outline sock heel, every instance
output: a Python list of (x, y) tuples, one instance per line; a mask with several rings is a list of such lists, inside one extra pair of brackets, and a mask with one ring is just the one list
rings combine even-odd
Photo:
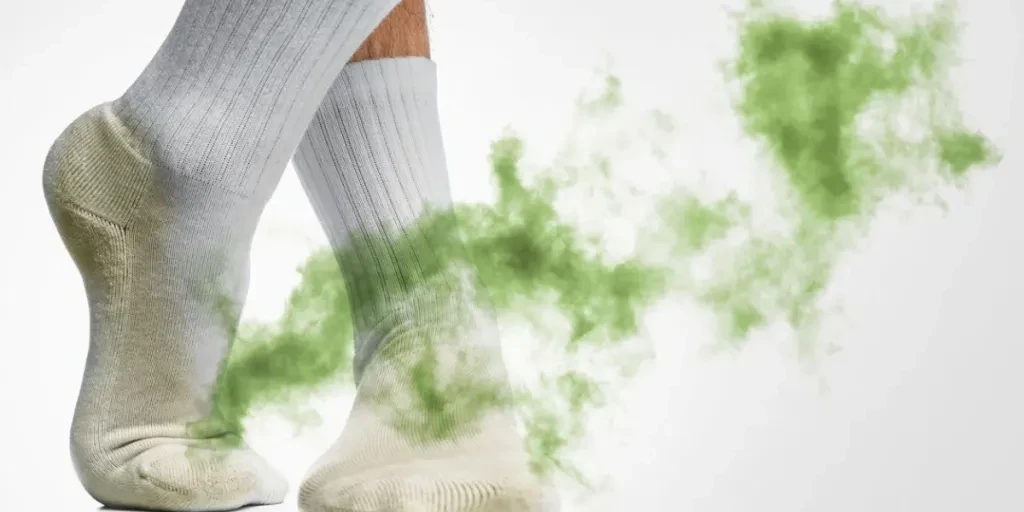
[(58, 137), (49, 150), (43, 167), (43, 186), (44, 194), (54, 220), (59, 222), (59, 211), (71, 207), (86, 211), (123, 228), (127, 227), (153, 180), (153, 164), (141, 154), (129, 131), (114, 114), (109, 103), (104, 103), (90, 109), (71, 122)]

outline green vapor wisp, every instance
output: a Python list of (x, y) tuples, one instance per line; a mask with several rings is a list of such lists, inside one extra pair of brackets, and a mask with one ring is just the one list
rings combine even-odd
[(807, 23), (780, 15), (757, 1), (737, 17), (740, 36), (738, 58), (726, 68), (737, 87), (736, 110), (748, 134), (760, 143), (771, 159), (782, 207), (777, 212), (789, 228), (781, 234), (760, 233), (749, 224), (740, 226), (743, 242), (722, 254), (712, 279), (699, 285), (698, 294), (721, 316), (730, 340), (741, 341), (756, 329), (781, 320), (796, 330), (805, 353), (817, 348), (814, 329), (820, 320), (819, 301), (839, 257), (866, 229), (886, 200), (899, 195), (929, 201), (948, 184), (957, 184), (968, 170), (995, 160), (994, 150), (984, 137), (963, 127), (946, 75), (954, 59), (955, 4), (943, 1), (927, 14), (908, 20), (891, 19), (876, 8), (862, 7), (847, 1), (836, 1), (830, 19)]

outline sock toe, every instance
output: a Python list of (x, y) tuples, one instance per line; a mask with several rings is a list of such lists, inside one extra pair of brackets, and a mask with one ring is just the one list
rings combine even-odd
[(143, 452), (121, 469), (101, 479), (89, 478), (86, 487), (96, 500), (109, 506), (188, 512), (232, 510), (251, 505), (267, 505), (282, 503), (288, 491), (287, 480), (264, 459), (253, 451), (243, 448), (229, 449), (179, 444), (161, 444)]
[(399, 465), (378, 468), (342, 477), (334, 475), (330, 468), (326, 468), (318, 475), (312, 475), (299, 490), (299, 507), (304, 512), (376, 512), (380, 511), (415, 512), (558, 512), (558, 501), (555, 492), (542, 486), (527, 472), (510, 472), (498, 461), (491, 459), (471, 460), (425, 460)]

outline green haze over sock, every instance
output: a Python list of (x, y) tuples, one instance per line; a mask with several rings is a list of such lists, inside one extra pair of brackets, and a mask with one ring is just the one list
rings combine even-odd
[[(483, 296), (503, 317), (527, 321), (563, 362), (560, 370), (542, 370), (532, 384), (517, 386), (511, 393), (471, 379), (437, 383), (434, 356), (444, 340), (422, 339), (422, 349), (408, 364), (414, 402), (395, 410), (396, 425), (426, 440), (445, 436), (476, 418), (485, 407), (512, 402), (521, 415), (535, 471), (548, 477), (561, 473), (585, 483), (587, 477), (568, 458), (586, 432), (587, 416), (621, 385), (625, 369), (617, 367), (638, 343), (643, 313), (667, 296), (688, 296), (709, 309), (721, 323), (721, 342), (738, 347), (760, 328), (783, 324), (793, 331), (804, 356), (822, 348), (814, 334), (822, 318), (821, 299), (839, 260), (864, 234), (886, 201), (900, 196), (933, 201), (947, 187), (962, 184), (968, 173), (999, 158), (986, 137), (965, 127), (948, 84), (956, 36), (953, 2), (940, 2), (929, 12), (907, 19), (888, 18), (881, 10), (838, 1), (827, 19), (804, 21), (755, 1), (736, 15), (739, 52), (725, 65), (727, 84), (735, 87), (735, 112), (747, 134), (764, 152), (763, 173), (770, 173), (778, 201), (772, 230), (763, 227), (753, 205), (735, 193), (708, 200), (683, 187), (654, 195), (621, 186), (622, 175), (638, 172), (619, 163), (619, 153), (640, 147), (657, 156), (672, 142), (674, 121), (656, 111), (638, 125), (621, 126), (613, 114), (624, 110), (622, 83), (609, 76), (596, 98), (581, 100), (570, 141), (584, 142), (595, 127), (623, 135), (628, 143), (598, 146), (570, 143), (547, 167), (524, 166), (525, 142), (509, 133), (492, 144), (490, 162), (498, 197), (492, 204), (459, 204), (452, 211), (434, 212), (419, 221), (423, 238), (392, 236), (386, 240), (398, 257), (416, 258), (427, 239), (435, 257), (421, 274), (397, 274), (386, 269), (366, 269), (375, 276), (388, 271), (381, 293), (415, 296), (419, 315), (437, 315), (455, 307), (430, 292), (438, 277), (469, 267)], [(352, 378), (352, 315), (335, 254), (325, 249), (311, 256), (301, 268), (301, 281), (276, 325), (243, 325), (220, 377), (213, 423), (241, 435), (245, 418), (258, 406), (296, 404), (323, 386)], [(631, 220), (638, 239), (630, 257), (613, 257), (596, 234), (557, 205), (572, 194), (608, 199), (587, 213), (598, 225), (619, 206), (654, 205), (647, 213)], [(381, 243), (383, 239), (361, 238), (350, 248)], [(710, 272), (696, 272), (699, 261), (710, 261)], [(569, 325), (548, 321), (553, 311)], [(679, 173), (678, 169), (650, 169), (654, 172)]]

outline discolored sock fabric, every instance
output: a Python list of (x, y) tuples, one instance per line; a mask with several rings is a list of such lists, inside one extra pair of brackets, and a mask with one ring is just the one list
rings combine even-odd
[(451, 216), (433, 215), (452, 206), (438, 115), (435, 64), (426, 58), (396, 58), (347, 65), (322, 104), (294, 157), (295, 167), (338, 256), (352, 305), (356, 336), (355, 371), (359, 387), (355, 404), (342, 435), (309, 471), (299, 493), (300, 508), (305, 511), (531, 512), (554, 510), (553, 497), (533, 478), (507, 397), (509, 391), (495, 319), (467, 267), (459, 264), (461, 248)]
[(54, 142), (44, 163), (43, 190), (56, 226), (83, 279), (90, 309), (90, 348), (70, 435), (72, 460), (83, 486), (95, 499), (109, 506), (166, 510), (222, 510), (283, 501), (287, 484), (263, 459), (241, 444), (230, 426), (218, 421), (211, 400), (219, 367), (228, 350), (247, 289), (249, 249), (258, 218), (324, 94), (359, 45), (394, 6), (398, 0), (187, 0), (167, 39), (137, 81), (117, 100), (96, 106), (73, 121)]

